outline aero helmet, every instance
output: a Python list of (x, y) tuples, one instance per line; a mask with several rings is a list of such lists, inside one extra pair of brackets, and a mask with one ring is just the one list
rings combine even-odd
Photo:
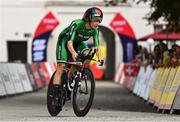
[(100, 9), (96, 7), (92, 7), (88, 9), (87, 9), (85, 13), (84, 14), (82, 19), (87, 22), (95, 21), (99, 21), (101, 24), (101, 22), (103, 18), (103, 14), (101, 10), (102, 9)]

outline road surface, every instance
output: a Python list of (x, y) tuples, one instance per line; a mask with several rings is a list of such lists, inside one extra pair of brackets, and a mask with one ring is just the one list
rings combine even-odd
[(149, 105), (141, 99), (135, 96), (131, 93), (125, 88), (116, 84), (112, 81), (96, 81), (96, 93), (93, 105), (89, 113), (84, 117), (76, 117), (73, 111), (71, 102), (67, 102), (61, 113), (56, 117), (51, 117), (48, 112), (46, 106), (46, 88), (43, 89), (37, 92), (3, 98), (0, 99), (0, 121), (83, 121), (81, 122), (88, 121), (110, 122), (115, 121), (135, 121), (139, 122), (140, 121), (144, 122), (145, 121), (170, 122), (175, 121), (180, 122), (180, 115), (176, 114), (165, 114), (157, 113), (155, 109), (150, 105)]

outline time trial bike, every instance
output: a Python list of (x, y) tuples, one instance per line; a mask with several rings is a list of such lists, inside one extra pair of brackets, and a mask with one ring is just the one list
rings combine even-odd
[[(78, 53), (78, 57), (77, 61), (69, 62), (64, 63), (66, 64), (66, 65), (63, 72), (62, 79), (63, 89), (61, 102), (63, 106), (66, 103), (69, 91), (71, 93), (72, 91), (72, 103), (74, 112), (76, 116), (85, 116), (89, 111), (92, 105), (94, 97), (95, 89), (95, 82), (93, 74), (91, 70), (85, 66), (85, 62), (88, 60), (91, 61), (95, 61), (97, 62), (102, 66), (104, 62), (102, 60), (101, 62), (94, 59), (93, 58), (96, 52), (96, 49), (92, 49), (94, 48), (90, 49), (88, 54), (87, 55), (81, 54), (83, 53)], [(47, 91), (47, 104), (48, 112), (49, 112), (51, 116), (57, 116), (60, 112), (62, 109), (63, 108), (54, 105), (53, 102), (53, 90), (54, 92), (53, 85), (53, 81), (54, 75), (56, 71), (55, 71), (52, 76), (49, 83)], [(72, 72), (72, 68), (73, 66), (75, 70), (73, 71)]]

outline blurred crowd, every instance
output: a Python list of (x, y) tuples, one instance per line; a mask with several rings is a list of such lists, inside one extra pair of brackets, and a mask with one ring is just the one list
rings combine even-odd
[(120, 3), (126, 3), (128, 1), (126, 0), (104, 0), (106, 6), (116, 6)]
[(163, 67), (161, 66), (168, 67), (172, 67), (179, 66), (180, 64), (180, 46), (176, 44), (172, 45), (172, 46), (169, 50), (167, 45), (168, 44), (166, 44), (162, 42), (161, 42), (154, 46), (153, 52), (152, 50), (151, 52), (147, 50), (147, 48), (140, 45), (137, 46), (135, 60), (133, 61), (139, 64), (139, 65), (147, 67), (149, 65), (150, 65), (154, 68)]

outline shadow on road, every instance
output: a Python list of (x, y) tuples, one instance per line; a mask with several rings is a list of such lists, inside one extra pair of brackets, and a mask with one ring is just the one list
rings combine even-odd
[[(106, 82), (102, 82), (100, 81), (98, 82), (97, 83), (95, 97), (94, 103), (93, 106), (94, 109), (108, 110), (117, 111), (140, 112), (148, 112), (153, 113), (155, 112), (155, 108), (154, 110), (151, 105), (147, 104), (147, 102), (143, 101), (144, 100), (134, 95), (127, 90), (129, 89), (123, 88), (125, 87), (118, 85), (120, 84), (116, 84), (112, 81)], [(102, 83), (99, 83), (100, 82)]]

